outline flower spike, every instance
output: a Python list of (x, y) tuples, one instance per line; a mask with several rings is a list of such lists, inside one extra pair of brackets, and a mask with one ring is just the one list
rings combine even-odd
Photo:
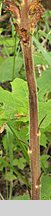
[(20, 23), (20, 10), (16, 4), (16, 2), (12, 1), (12, 2), (9, 0), (5, 0), (4, 2), (6, 5), (6, 10), (12, 12), (16, 20)]

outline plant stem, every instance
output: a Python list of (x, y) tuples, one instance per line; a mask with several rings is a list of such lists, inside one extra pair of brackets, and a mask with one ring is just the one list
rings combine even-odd
[(31, 37), (29, 33), (30, 33), (30, 29), (28, 27), (28, 14), (27, 10), (28, 6), (28, 1), (30, 0), (24, 0), (24, 7), (21, 12), (22, 12), (21, 17), (21, 19), (22, 23), (24, 19), (24, 21), (27, 25), (26, 24), (27, 28), (27, 35), (28, 41), (26, 41), (26, 45), (24, 42), (22, 42), (23, 50), (24, 61), (26, 73), (27, 80), (29, 93), (29, 104), (30, 120), (30, 146), (31, 160), (31, 164), (32, 180), (32, 200), (39, 200), (40, 198), (40, 150), (39, 139), (38, 122), (38, 110), (37, 95), (37, 91), (35, 75), (35, 71), (32, 58), (32, 44)]
[(12, 80), (14, 80), (15, 70), (15, 64), (16, 52), (16, 37), (17, 37), (15, 33), (15, 39), (14, 50), (14, 54), (13, 63), (13, 67), (12, 76)]

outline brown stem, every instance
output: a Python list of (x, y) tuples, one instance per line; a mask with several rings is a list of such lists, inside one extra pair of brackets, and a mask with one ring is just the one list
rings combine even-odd
[(32, 200), (39, 200), (40, 198), (40, 152), (39, 139), (38, 122), (38, 111), (37, 96), (37, 92), (35, 76), (35, 71), (32, 58), (32, 44), (31, 37), (29, 33), (30, 31), (28, 23), (28, 14), (27, 10), (28, 6), (28, 0), (24, 0), (24, 7), (22, 11), (21, 12), (21, 23), (22, 21), (26, 23), (28, 25), (23, 25), (28, 27), (26, 27), (27, 29), (26, 28), (27, 33), (27, 37), (26, 40), (22, 42), (23, 50), (23, 52), (25, 67), (27, 80), (29, 93), (29, 102), (30, 118), (30, 146), (31, 160), (31, 164), (32, 180)]
[[(31, 161), (31, 165), (32, 181), (32, 200), (39, 200), (40, 198), (40, 153), (39, 136), (38, 119), (38, 110), (37, 95), (37, 91), (35, 75), (35, 71), (33, 63), (32, 54), (32, 42), (30, 34), (30, 29), (31, 27), (30, 22), (30, 18), (28, 14), (28, 8), (30, 1), (31, 0), (22, 0), (21, 6), (20, 17), (20, 22), (18, 28), (19, 26), (19, 33), (22, 43), (23, 51), (24, 61), (26, 73), (27, 80), (29, 93), (29, 105), (30, 121), (30, 150), (29, 150)], [(13, 8), (10, 9), (14, 9), (13, 12), (14, 13), (15, 13), (15, 9)], [(17, 11), (16, 14), (17, 16)]]

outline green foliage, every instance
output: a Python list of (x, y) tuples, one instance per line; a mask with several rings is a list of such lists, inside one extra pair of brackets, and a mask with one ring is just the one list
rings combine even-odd
[[(43, 72), (41, 77), (39, 79), (38, 77), (37, 84), (39, 92), (38, 90), (38, 96), (39, 100), (46, 101), (48, 102), (49, 98), (49, 92), (51, 92), (51, 68), (47, 69)], [(51, 98), (51, 97), (50, 96), (50, 98)]]
[(4, 179), (10, 182), (11, 182), (17, 179), (17, 177), (13, 174), (7, 171), (8, 172), (4, 175)]
[(41, 199), (44, 200), (51, 200), (51, 180), (50, 176), (48, 176), (47, 174), (42, 177), (41, 185), (42, 183), (41, 194), (42, 194)]
[(48, 65), (51, 66), (51, 56), (40, 44), (37, 39), (33, 36), (33, 40), (40, 51), (45, 59)]
[[(4, 123), (6, 121), (7, 123), (7, 120), (11, 120), (13, 117), (13, 119), (17, 118), (14, 116), (17, 114), (22, 115), (26, 114), (25, 115), (29, 114), (28, 113), (28, 93), (27, 84), (24, 80), (16, 78), (11, 84), (12, 86), (12, 93), (7, 91), (6, 91), (0, 87), (0, 101), (1, 109), (0, 113), (1, 113), (0, 118)], [(26, 120), (24, 121), (28, 121), (28, 117), (27, 116), (26, 117), (22, 117), (23, 121)], [(25, 105), (26, 103), (26, 107)], [(2, 114), (1, 112), (2, 111)]]
[[(28, 135), (29, 131), (28, 126), (27, 124), (29, 119), (27, 115), (28, 113), (28, 92), (27, 85), (26, 81), (25, 81), (21, 79), (16, 78), (11, 84), (12, 84), (12, 92), (9, 92), (1, 88), (0, 89), (0, 102), (1, 106), (3, 104), (2, 108), (0, 112), (1, 113), (0, 117), (0, 121), (3, 123), (6, 123), (6, 130), (7, 134), (5, 136), (4, 149), (5, 147), (7, 157), (9, 158), (10, 167), (10, 171), (8, 174), (8, 172), (4, 175), (4, 179), (5, 179), (9, 181), (13, 180), (16, 178), (11, 171), (13, 172), (15, 170), (11, 168), (17, 166), (19, 170), (21, 166), (21, 170), (25, 168), (26, 162), (29, 164), (29, 159), (27, 151), (28, 143)], [(47, 101), (47, 103), (45, 99), (43, 103), (43, 97), (44, 93), (41, 97), (42, 92), (41, 89), (41, 85), (40, 85), (43, 81), (43, 74), (42, 77), (37, 79), (39, 86), (38, 86), (40, 90), (39, 99), (39, 110), (40, 116), (39, 121), (41, 121), (43, 117), (47, 114), (47, 115), (43, 122), (42, 121), (41, 130), (41, 135), (40, 144), (45, 147), (46, 147), (46, 142), (47, 138), (46, 133), (46, 128), (49, 124), (50, 126), (50, 100)], [(17, 144), (21, 150), (25, 159), (23, 158), (17, 159), (13, 159), (14, 145), (13, 137), (15, 137)], [(46, 161), (48, 157), (47, 158), (43, 156), (42, 158), (41, 156), (41, 166), (44, 170), (45, 172), (46, 166)], [(9, 167), (9, 164), (7, 164), (6, 160), (4, 160), (1, 165), (1, 169), (2, 171), (5, 166)], [(16, 114), (23, 115), (16, 119), (15, 116)], [(17, 175), (19, 179), (23, 177), (21, 176), (19, 176), (19, 172)], [(21, 122), (23, 122), (24, 126), (23, 127)], [(50, 82), (50, 78), (48, 84), (48, 86)], [(41, 79), (41, 82), (38, 81)], [(45, 163), (45, 167), (44, 169), (44, 165)], [(46, 87), (46, 89), (45, 92), (47, 89)], [(45, 94), (44, 90), (43, 91)], [(16, 127), (17, 124), (17, 129)], [(21, 123), (21, 127), (20, 125)], [(20, 126), (20, 130), (19, 128)], [(10, 157), (11, 155), (11, 159)], [(24, 116), (25, 115), (27, 116)], [(23, 180), (24, 182), (24, 179)]]
[(14, 159), (13, 161), (13, 165), (16, 166), (18, 166), (19, 170), (21, 166), (21, 170), (23, 170), (26, 164), (26, 160), (22, 157), (18, 159)]
[(14, 200), (30, 200), (30, 199), (29, 195), (23, 194), (25, 195), (20, 196), (22, 195), (20, 195), (16, 197), (11, 198)]
[[(0, 82), (4, 82), (8, 80), (12, 81), (12, 77), (13, 65), (14, 57), (8, 57), (6, 58), (0, 57)], [(23, 63), (23, 61), (21, 55), (17, 54), (15, 61), (15, 77), (20, 77), (20, 74), (19, 74), (21, 70)], [(5, 68), (4, 66), (5, 64)]]
[[(12, 26), (12, 36), (10, 37), (4, 36), (1, 33), (0, 39), (1, 54), (0, 59), (0, 83), (2, 83), (6, 81), (11, 81), (11, 84), (12, 92), (5, 90), (1, 87), (0, 88), (0, 131), (1, 137), (0, 158), (0, 171), (5, 182), (7, 190), (6, 195), (7, 199), (24, 200), (28, 200), (30, 199), (29, 195), (24, 193), (24, 194), (19, 196), (15, 195), (13, 198), (12, 194), (12, 190), (15, 182), (19, 180), (20, 184), (25, 184), (28, 189), (28, 187), (30, 188), (29, 178), (27, 174), (27, 166), (30, 167), (30, 161), (28, 153), (29, 139), (29, 113), (28, 94), (28, 90), (27, 83), (25, 80), (25, 72), (23, 64), (23, 58), (20, 49), (20, 42), (18, 36), (16, 39), (16, 48), (15, 45), (15, 33), (13, 25)], [(33, 38), (33, 45), (34, 50), (33, 53), (33, 57), (35, 65), (35, 69), (37, 80), (38, 102), (39, 125), (40, 127), (40, 145), (44, 150), (44, 151), (40, 157), (41, 163), (41, 168), (43, 172), (43, 174), (41, 178), (41, 199), (43, 200), (47, 199), (50, 200), (51, 198), (51, 191), (50, 166), (48, 165), (48, 161), (50, 157), (51, 156), (47, 154), (47, 149), (50, 144), (51, 140), (51, 52), (48, 51), (44, 42), (48, 42), (48, 46), (50, 46), (51, 37), (50, 32), (48, 17), (51, 15), (47, 12), (46, 11), (43, 18), (46, 23), (45, 27), (46, 27), (45, 31), (42, 30), (41, 22), (40, 25), (40, 30), (39, 27), (39, 23), (37, 26), (34, 33)], [(5, 129), (2, 134), (2, 128), (5, 123)], [(42, 44), (41, 42), (40, 44), (40, 39), (42, 39), (43, 38)], [(2, 33), (3, 29), (0, 29), (0, 32)], [(40, 74), (38, 68), (40, 65)], [(13, 78), (13, 71), (14, 73), (14, 81)], [(14, 50), (15, 52), (15, 57), (14, 54)]]
[(46, 172), (47, 168), (48, 168), (48, 164), (47, 159), (50, 157), (48, 155), (44, 154), (40, 157), (41, 161), (41, 167), (44, 172)]

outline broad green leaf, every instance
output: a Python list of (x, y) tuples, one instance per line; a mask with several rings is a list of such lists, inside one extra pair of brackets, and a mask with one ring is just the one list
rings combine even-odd
[[(24, 111), (27, 107), (28, 97), (28, 91), (27, 82), (22, 79), (15, 79), (12, 83), (12, 92), (14, 97), (15, 95), (15, 100), (19, 101), (17, 102), (23, 103), (21, 105), (24, 107)], [(25, 105), (26, 102), (26, 107)], [(16, 98), (17, 98), (17, 99), (16, 100)]]
[(36, 51), (33, 56), (34, 61), (35, 65), (36, 66), (41, 65), (45, 65), (46, 67), (47, 63), (47, 62), (42, 54), (43, 53), (41, 53), (38, 51)]
[[(14, 52), (15, 38), (13, 37), (3, 37), (3, 35), (0, 35), (0, 44), (2, 47), (2, 54), (5, 56), (9, 56), (11, 53), (13, 56)], [(19, 38), (17, 38), (16, 43), (16, 50), (18, 48)]]
[[(9, 120), (12, 118), (15, 118), (16, 120), (15, 115), (18, 114), (24, 114), (22, 115), (26, 114), (27, 116), (28, 112), (28, 93), (27, 82), (18, 78), (14, 80), (12, 84), (12, 92), (10, 92), (6, 91), (1, 88), (0, 89), (0, 102), (1, 106), (0, 111), (0, 121), (1, 119), (3, 120), (4, 118), (4, 121)], [(48, 102), (43, 103), (41, 99), (41, 102), (39, 102), (39, 123), (44, 117), (45, 115), (46, 117), (42, 123), (42, 127), (47, 127), (50, 123), (51, 119), (50, 121), (51, 111), (51, 100), (46, 101)], [(25, 119), (25, 121), (28, 121), (29, 118), (27, 117), (21, 117), (20, 120), (23, 119), (21, 120)], [(41, 82), (42, 84), (42, 81)]]
[[(20, 125), (18, 128), (18, 133), (20, 137), (20, 139), (21, 139), (26, 143), (28, 141), (29, 137), (29, 130), (28, 123), (24, 124), (21, 125), (21, 122)], [(27, 144), (28, 146), (28, 143)]]
[(25, 81), (18, 78), (14, 80), (12, 84), (12, 92), (9, 92), (5, 90), (0, 87), (0, 106), (1, 104), (0, 109), (0, 121), (2, 118), (3, 122), (8, 122), (6, 121), (12, 119), (12, 118), (16, 120), (16, 119), (15, 115), (17, 114), (21, 115), (19, 114), (23, 115), (22, 120), (26, 122), (28, 119), (28, 118), (26, 115), (24, 118), (24, 114), (27, 115), (28, 113), (28, 92), (27, 83)]
[(47, 175), (43, 175), (41, 179), (41, 199), (44, 200), (51, 200), (51, 177), (46, 174)]
[(10, 92), (3, 90), (0, 86), (0, 102), (1, 106), (0, 113), (0, 119), (9, 119), (13, 117), (14, 113), (15, 109), (16, 111), (15, 107), (15, 103), (13, 103), (13, 101), (12, 94)]
[[(0, 82), (4, 82), (9, 80), (13, 80), (12, 79), (13, 65), (14, 57), (9, 57), (3, 58), (5, 57), (0, 57)], [(19, 73), (21, 69), (23, 64), (23, 60), (21, 55), (17, 54), (16, 58), (15, 59), (15, 77), (19, 77), (20, 76)]]
[[(4, 37), (2, 36), (4, 35), (0, 36), (0, 45), (4, 45), (4, 43), (6, 47), (13, 47), (14, 45), (14, 38), (12, 37)], [(19, 41), (19, 38), (17, 38), (17, 45)]]

